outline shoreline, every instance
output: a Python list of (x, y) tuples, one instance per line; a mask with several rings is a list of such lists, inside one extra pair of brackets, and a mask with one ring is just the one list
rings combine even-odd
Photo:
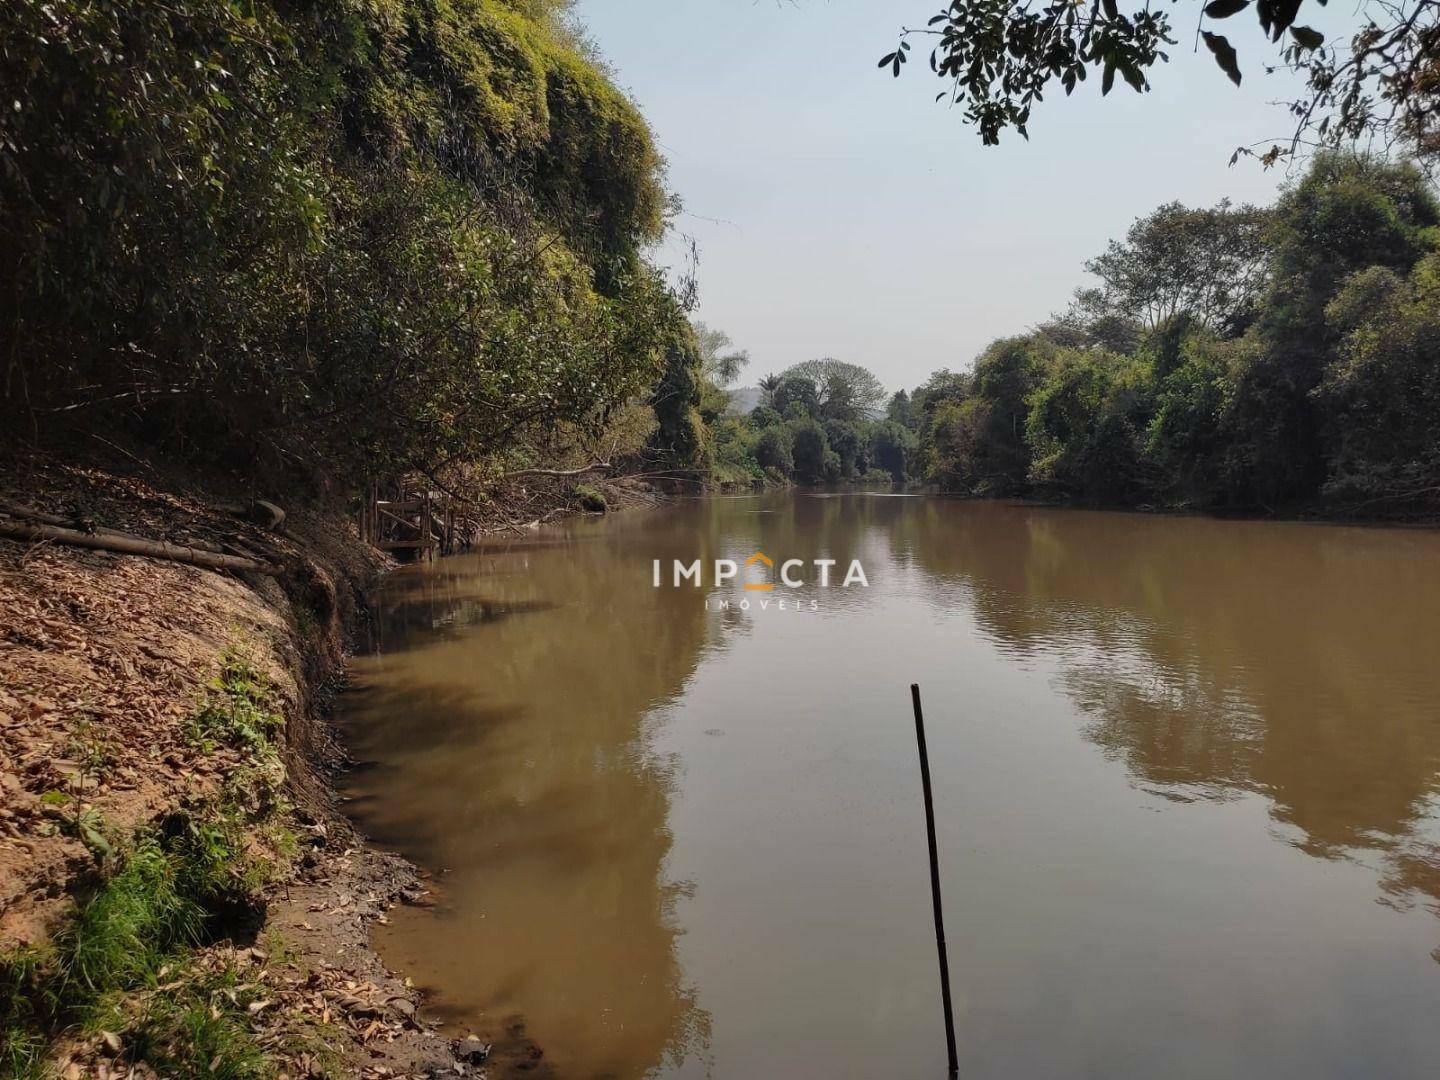
[[(364, 544), (343, 511), (293, 508), (275, 531), (235, 516), (234, 494), (181, 475), (39, 460), (5, 474), (0, 495), (15, 503), (79, 511), (95, 523), (208, 548), (232, 544), (275, 554), (285, 567), (277, 576), (206, 569), (173, 561), (53, 544), (0, 539), (0, 961), (0, 1074), (154, 1076), (156, 1061), (208, 1060), (216, 1048), (183, 1045), (184, 1018), (162, 1015), (166, 995), (209, 1013), (244, 1075), (381, 1077), (472, 1074), (487, 1056), (483, 1042), (460, 1039), (422, 1015), (424, 993), (385, 964), (371, 943), (371, 929), (395, 904), (429, 905), (426, 873), (402, 857), (373, 847), (345, 814), (336, 783), (349, 764), (332, 711), (351, 649), (367, 616), (365, 593), (396, 564)], [(158, 858), (178, 883), (194, 875), (188, 835), (221, 836), (227, 845), (207, 868), (215, 886), (182, 901), (203, 910), (199, 930), (177, 931), (155, 893), (131, 897), (145, 913), (90, 990), (66, 977), (75, 941), (92, 941), (110, 904), (146, 858)], [(656, 503), (663, 497), (622, 481), (611, 494), (619, 506)], [(148, 968), (120, 962), (137, 951), (157, 958)], [(546, 509), (545, 521), (566, 513), (557, 504)]]

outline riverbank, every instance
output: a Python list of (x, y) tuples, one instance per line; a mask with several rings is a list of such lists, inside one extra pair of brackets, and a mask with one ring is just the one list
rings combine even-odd
[(289, 508), (282, 524), (261, 526), (245, 516), (243, 495), (156, 472), (33, 462), (9, 472), (0, 497), (90, 524), (198, 547), (251, 553), (279, 567), (277, 574), (226, 571), (50, 543), (0, 540), (0, 995), (0, 1075), (138, 1076), (165, 1074), (395, 1076), (470, 1071), (482, 1055), (420, 1019), (421, 993), (385, 967), (370, 946), (369, 929), (394, 904), (426, 904), (426, 884), (408, 862), (369, 848), (341, 812), (333, 784), (346, 760), (325, 719), (353, 635), (365, 616), (363, 591), (390, 563), (361, 542), (341, 510)]

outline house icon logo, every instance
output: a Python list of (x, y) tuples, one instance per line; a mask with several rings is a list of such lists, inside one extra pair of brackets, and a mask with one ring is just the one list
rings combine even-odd
[(747, 581), (744, 585), (744, 591), (755, 591), (766, 592), (774, 590), (774, 583), (768, 579), (768, 574), (774, 570), (774, 561), (763, 552), (757, 551), (743, 562), (741, 571), (748, 572), (751, 566), (760, 566), (764, 567), (758, 574), (765, 576), (768, 580), (755, 580)]

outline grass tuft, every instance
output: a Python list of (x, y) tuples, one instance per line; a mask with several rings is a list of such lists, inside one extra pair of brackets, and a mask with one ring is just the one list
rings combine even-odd
[(106, 1022), (125, 1031), (125, 1054), (131, 1061), (145, 1061), (162, 1076), (187, 1077), (203, 1076), (234, 1080), (263, 1080), (275, 1072), (248, 1029), (246, 1007), (255, 997), (254, 989), (241, 985), (233, 969), (217, 974), (201, 974), (188, 979), (177, 989), (144, 997), (137, 1010), (132, 1002), (114, 1003)]
[(274, 753), (273, 738), (283, 726), (283, 717), (270, 708), (270, 688), (264, 676), (256, 671), (242, 650), (233, 647), (223, 655), (221, 671), (214, 681), (204, 703), (191, 720), (191, 740), (205, 748), (212, 748), (217, 743), (251, 751), (262, 755)]
[(247, 907), (264, 867), (245, 850), (243, 829), (235, 815), (216, 810), (204, 818), (175, 814), (158, 834), (141, 834), (115, 861), (115, 870), (43, 948), (29, 947), (0, 954), (0, 1077), (47, 1076), (46, 1048), (60, 1032), (77, 1027), (92, 1031), (124, 1027), (129, 1059), (147, 1061), (162, 1075), (251, 1078), (267, 1075), (264, 1055), (254, 1044), (243, 1021), (243, 1002), (232, 993), (218, 996), (207, 984), (188, 981), (166, 993), (147, 995), (142, 1013), (126, 1018), (123, 1003), (128, 992), (155, 988), (163, 972), (183, 970), (188, 949), (201, 942), (217, 914)]
[(206, 910), (182, 885), (182, 860), (172, 858), (149, 838), (138, 844), (126, 857), (123, 868), (82, 908), (77, 918), (56, 935), (57, 968), (53, 991), (63, 1009), (78, 1010), (97, 995), (113, 989), (128, 989), (142, 984), (178, 945), (198, 942)]
[[(251, 853), (267, 845), (285, 859), (297, 847), (282, 818), (284, 770), (273, 742), (284, 721), (272, 707), (270, 686), (239, 647), (225, 653), (219, 674), (191, 722), (194, 741), (208, 749), (219, 743), (249, 752), (250, 760), (233, 772), (218, 799), (205, 807), (171, 814), (156, 828), (142, 831), (122, 843), (108, 835), (102, 820), (78, 802), (78, 791), (48, 792), (41, 798), (48, 811), (96, 852), (103, 878), (46, 945), (0, 952), (0, 1077), (26, 1079), (51, 1076), (50, 1046), (67, 1031), (120, 1034), (127, 1061), (148, 1063), (160, 1076), (205, 1076), (251, 1080), (272, 1075), (267, 1058), (250, 1033), (245, 1008), (253, 991), (238, 985), (233, 971), (218, 975), (197, 971), (191, 949), (254, 914), (256, 893), (275, 871), (270, 859)], [(73, 753), (87, 771), (99, 774), (108, 752), (89, 726), (76, 725)]]

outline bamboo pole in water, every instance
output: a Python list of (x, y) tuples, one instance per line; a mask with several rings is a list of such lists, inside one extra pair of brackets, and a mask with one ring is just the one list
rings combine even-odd
[(919, 685), (911, 683), (911, 690), (921, 771), (927, 833), (932, 900), (946, 1034), (949, 1073), (951, 1077), (958, 1075), (958, 1064), (951, 997), (949, 972), (944, 931), (931, 782)]

